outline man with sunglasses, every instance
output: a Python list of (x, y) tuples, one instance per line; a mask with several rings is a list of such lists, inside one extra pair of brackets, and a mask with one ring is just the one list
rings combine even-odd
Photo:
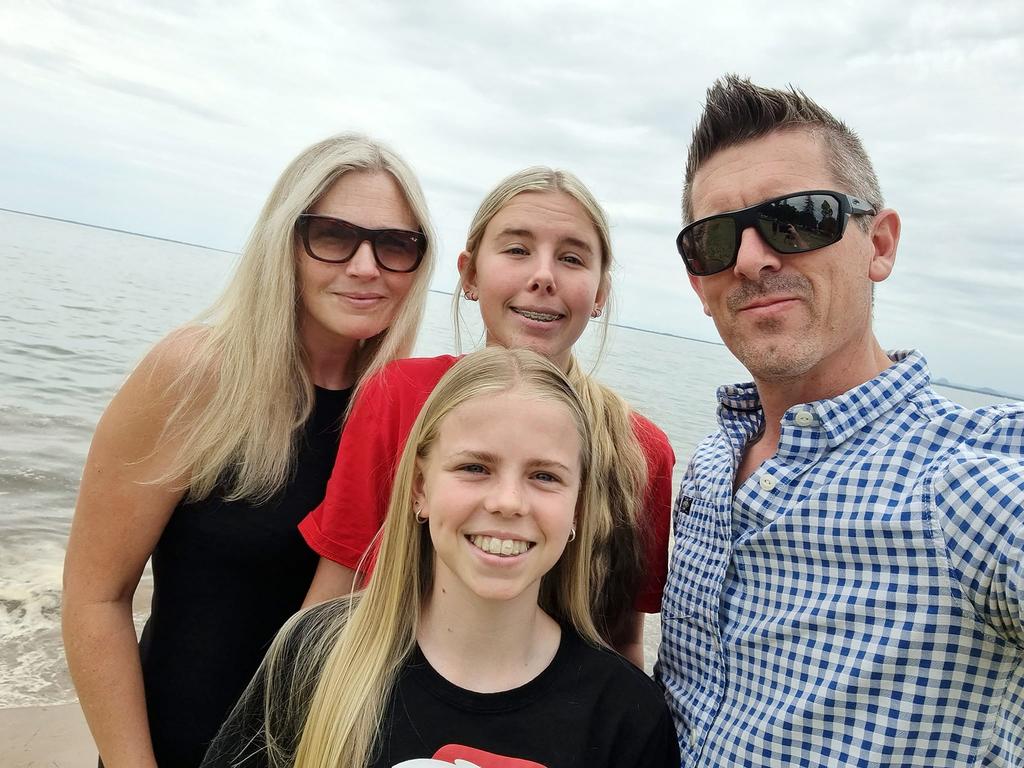
[(699, 445), (683, 479), (674, 514), (674, 543), (662, 610), (663, 639), (656, 673), (674, 713), (685, 766), (1017, 765), (1024, 755), (1024, 403), (968, 411), (933, 392), (925, 359), (917, 351), (885, 353), (871, 327), (873, 285), (889, 277), (901, 231), (898, 215), (884, 206), (875, 173), (859, 139), (849, 128), (798, 90), (768, 90), (730, 75), (711, 88), (688, 155), (684, 195), (685, 226), (676, 241), (693, 287), (728, 347), (751, 373), (755, 382), (719, 388), (719, 430)]

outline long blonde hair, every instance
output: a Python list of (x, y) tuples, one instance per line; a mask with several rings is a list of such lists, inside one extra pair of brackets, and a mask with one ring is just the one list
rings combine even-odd
[(298, 336), (299, 290), (297, 280), (295, 223), (299, 214), (308, 211), (345, 172), (358, 171), (388, 172), (398, 182), (421, 230), (427, 235), (428, 247), (406, 298), (387, 330), (360, 342), (353, 365), (357, 384), (389, 361), (409, 355), (421, 321), (435, 255), (436, 240), (423, 193), (410, 167), (387, 146), (359, 134), (345, 133), (328, 138), (302, 151), (281, 174), (261, 211), (225, 293), (186, 331), (194, 335), (195, 347), (172, 386), (180, 395), (163, 434), (181, 443), (175, 461), (163, 480), (173, 478), (187, 487), (189, 500), (206, 497), (222, 482), (227, 482), (226, 499), (266, 500), (285, 483), (290, 472), (296, 434), (311, 412), (315, 393)]
[[(619, 395), (586, 373), (573, 356), (565, 373), (584, 402), (593, 433), (593, 471), (609, 503), (612, 520), (608, 539), (596, 543), (597, 569), (610, 576), (603, 588), (594, 595), (593, 613), (604, 637), (612, 638), (628, 615), (639, 584), (645, 540), (638, 523), (647, 485), (647, 467), (645, 457), (634, 433), (630, 407)], [(472, 220), (467, 237), (466, 250), (470, 254), (462, 276), (476, 273), (480, 246), (488, 224), (516, 196), (525, 192), (566, 193), (578, 202), (591, 220), (601, 244), (601, 285), (608, 299), (605, 307), (611, 307), (611, 272), (614, 264), (608, 220), (604, 210), (583, 182), (569, 171), (534, 165), (506, 177), (484, 198)], [(458, 344), (461, 290), (453, 293), (453, 318)], [(605, 346), (609, 311), (603, 314), (601, 349)]]
[(414, 424), (397, 471), (373, 579), (362, 594), (312, 608), (289, 623), (277, 637), (258, 675), (256, 689), (265, 691), (261, 701), (247, 703), (260, 713), (269, 765), (302, 768), (364, 767), (370, 760), (398, 673), (413, 650), (421, 609), (430, 592), (433, 575), (433, 552), (428, 527), (416, 525), (413, 512), (413, 488), (418, 462), (426, 458), (436, 442), (441, 423), (457, 406), (476, 397), (515, 390), (564, 405), (574, 421), (581, 448), (581, 482), (577, 506), (577, 536), (541, 581), (540, 606), (551, 616), (571, 626), (592, 645), (604, 644), (590, 614), (591, 591), (600, 585), (590, 555), (595, 542), (609, 535), (607, 503), (591, 470), (591, 434), (585, 407), (562, 371), (532, 351), (489, 347), (466, 356), (441, 379)]

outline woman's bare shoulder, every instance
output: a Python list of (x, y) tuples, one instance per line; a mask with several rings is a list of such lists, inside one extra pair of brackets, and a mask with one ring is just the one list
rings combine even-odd
[(143, 455), (153, 450), (172, 413), (184, 416), (179, 406), (188, 401), (197, 406), (201, 400), (205, 381), (214, 382), (212, 365), (203, 365), (202, 361), (210, 357), (203, 352), (211, 331), (202, 326), (187, 326), (171, 332), (152, 347), (129, 374), (103, 414), (94, 437), (94, 449), (111, 441), (124, 450), (130, 444)]
[[(155, 384), (166, 386), (176, 380), (185, 372), (195, 368), (198, 359), (202, 356), (210, 342), (212, 329), (202, 325), (186, 325), (173, 330), (154, 345), (141, 360), (129, 376), (134, 377), (142, 373)], [(200, 375), (207, 375), (214, 371), (192, 371)], [(213, 367), (208, 364), (207, 368)]]

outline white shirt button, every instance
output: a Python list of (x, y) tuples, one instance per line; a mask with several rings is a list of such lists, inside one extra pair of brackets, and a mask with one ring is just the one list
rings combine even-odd
[(767, 474), (760, 476), (759, 483), (761, 488), (766, 491), (772, 491), (776, 486), (777, 482), (773, 476)]
[(812, 425), (815, 421), (815, 417), (812, 411), (799, 411), (795, 416), (795, 423), (801, 427), (806, 427)]

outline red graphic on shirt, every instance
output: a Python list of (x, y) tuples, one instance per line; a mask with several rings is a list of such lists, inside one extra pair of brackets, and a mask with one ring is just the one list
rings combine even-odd
[(498, 755), (478, 749), (461, 745), (450, 744), (442, 747), (435, 752), (434, 759), (445, 760), (457, 765), (456, 760), (462, 760), (467, 761), (479, 768), (547, 768), (543, 765), (533, 761), (520, 758)]

